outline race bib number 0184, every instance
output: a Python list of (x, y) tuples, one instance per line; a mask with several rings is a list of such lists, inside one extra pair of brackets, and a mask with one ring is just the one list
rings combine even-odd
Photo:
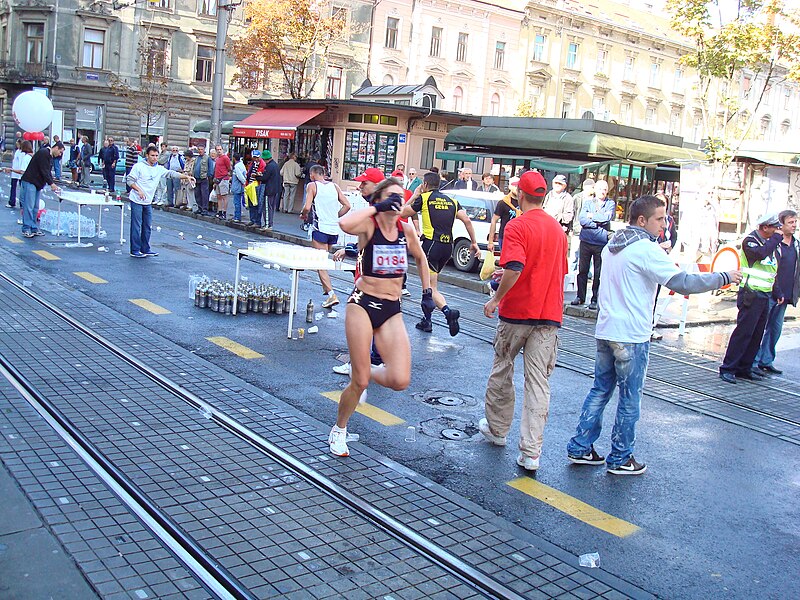
[(379, 275), (401, 274), (407, 272), (407, 257), (406, 246), (394, 245), (377, 245), (373, 247), (373, 257), (372, 272)]

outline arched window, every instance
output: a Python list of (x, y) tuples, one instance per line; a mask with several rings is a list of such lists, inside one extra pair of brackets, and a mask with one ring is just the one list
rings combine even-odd
[(460, 86), (456, 86), (453, 92), (453, 108), (454, 112), (461, 112), (463, 109), (463, 90)]
[(500, 116), (500, 108), (501, 100), (499, 94), (494, 93), (491, 98), (490, 103), (490, 112), (491, 116)]
[(789, 136), (788, 135), (791, 129), (791, 124), (789, 119), (785, 119), (781, 124), (781, 133), (783, 137)]
[(394, 85), (394, 81), (393, 77), (389, 74), (388, 74), (384, 76), (383, 81), (383, 85), (389, 86)]
[(768, 114), (761, 118), (760, 129), (760, 139), (769, 141), (772, 137), (772, 127), (771, 118)]

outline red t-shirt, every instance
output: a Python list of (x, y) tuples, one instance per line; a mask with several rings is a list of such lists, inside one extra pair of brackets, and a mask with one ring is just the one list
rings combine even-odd
[(226, 179), (230, 178), (231, 172), (231, 162), (229, 158), (225, 153), (215, 159), (215, 164), (214, 177), (217, 179)]
[(509, 263), (516, 262), (524, 266), (516, 283), (499, 303), (499, 319), (512, 323), (561, 325), (563, 316), (563, 291), (564, 277), (567, 272), (567, 239), (559, 223), (542, 209), (532, 209), (512, 220), (506, 225), (499, 265), (505, 268)]

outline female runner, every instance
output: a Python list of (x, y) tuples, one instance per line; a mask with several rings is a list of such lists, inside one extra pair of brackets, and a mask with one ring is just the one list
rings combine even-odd
[[(383, 386), (399, 391), (407, 388), (410, 381), (411, 360), (409, 339), (403, 320), (400, 304), (403, 276), (407, 270), (407, 250), (415, 258), (423, 289), (422, 305), (433, 310), (433, 301), (427, 262), (413, 225), (399, 220), (399, 213), (403, 204), (403, 187), (397, 179), (389, 178), (378, 185), (371, 197), (372, 206), (346, 214), (339, 221), (340, 228), (348, 234), (357, 235), (359, 252), (357, 263), (358, 276), (354, 290), (347, 302), (345, 326), (351, 364), (351, 382), (341, 395), (336, 423), (329, 434), (330, 451), (337, 456), (350, 456), (346, 442), (348, 421), (371, 380)], [(384, 363), (381, 367), (371, 366), (370, 349), (373, 338)]]

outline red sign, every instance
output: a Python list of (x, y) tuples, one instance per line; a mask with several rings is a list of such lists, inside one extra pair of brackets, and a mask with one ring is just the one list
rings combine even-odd
[(232, 133), (233, 137), (254, 138), (291, 139), (295, 139), (295, 130), (278, 130), (244, 127), (234, 127)]

